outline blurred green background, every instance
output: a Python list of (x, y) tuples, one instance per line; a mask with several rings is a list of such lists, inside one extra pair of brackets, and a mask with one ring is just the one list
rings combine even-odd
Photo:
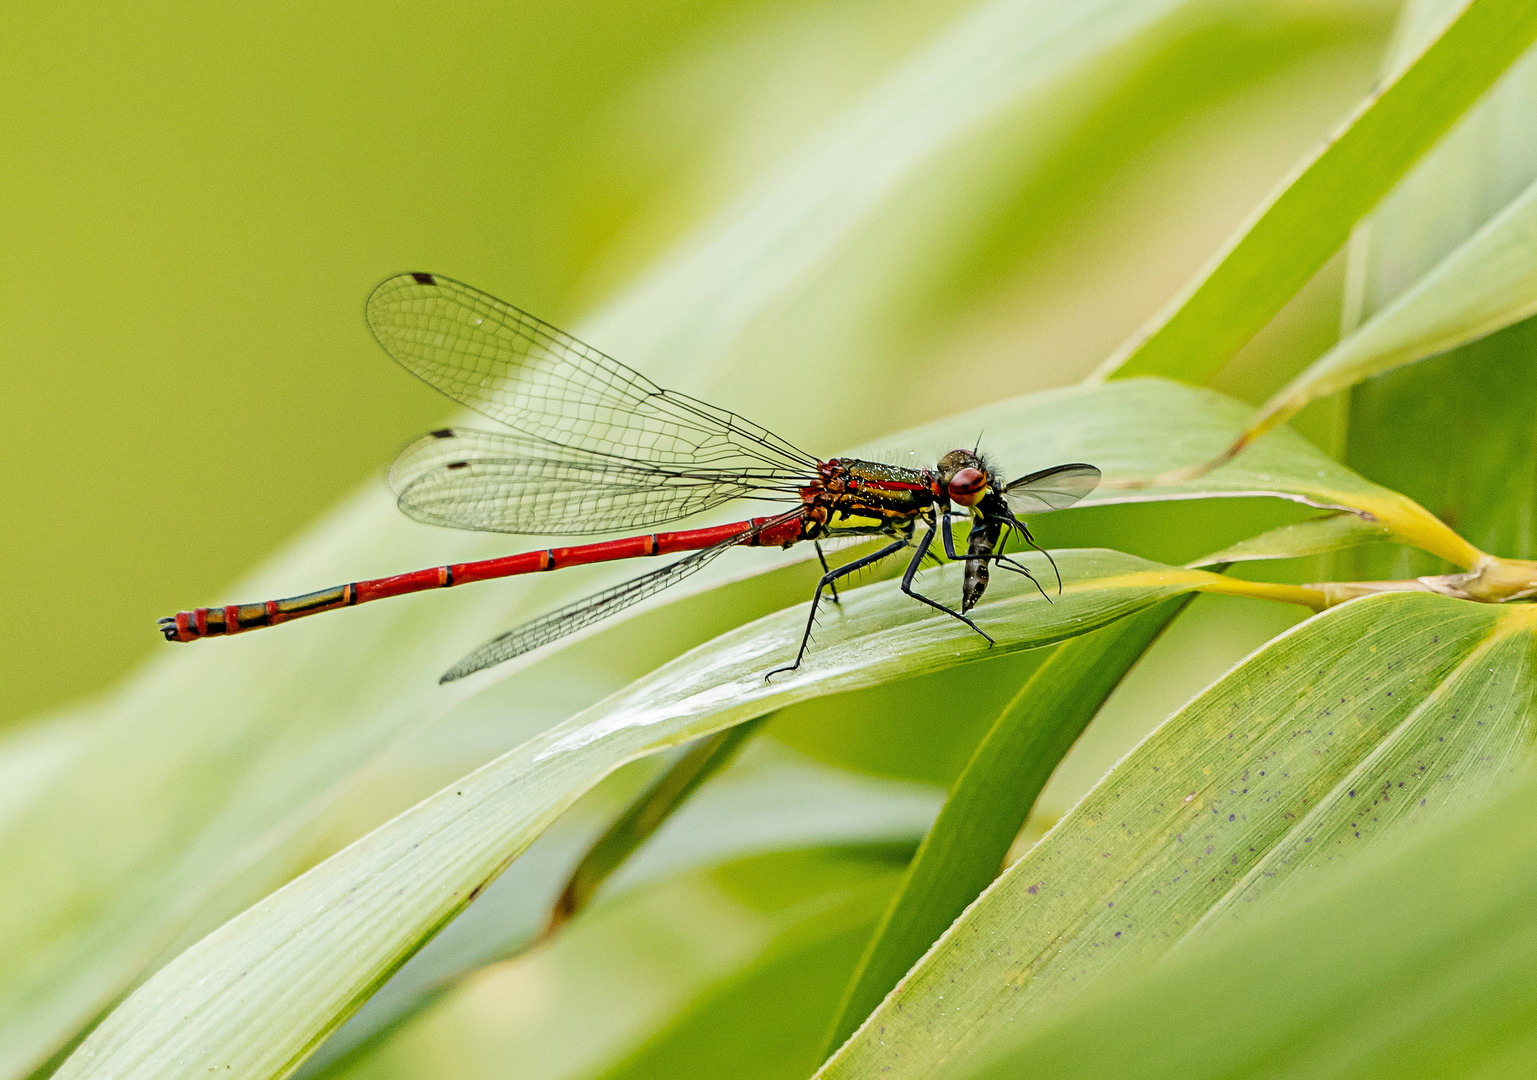
[[(165, 645), (153, 619), (193, 605), (259, 598), (228, 595), (229, 583), (359, 483), (378, 483), (397, 448), (451, 412), (447, 402), (388, 363), (363, 326), (362, 301), (378, 279), (409, 268), (449, 273), (567, 326), (762, 174), (812, 130), (969, 6), (952, 0), (671, 0), (641, 4), (588, 0), (562, 4), (17, 5), (0, 46), (5, 178), (0, 187), (11, 272), (0, 302), (1, 418), (11, 450), (0, 546), (10, 566), (0, 585), (0, 726), (95, 692)], [(850, 370), (870, 373), (875, 387), (862, 410), (814, 387), (782, 409), (752, 408), (773, 374), (742, 388), (692, 387), (825, 452), (986, 399), (1077, 380), (1178, 288), (1298, 157), (1373, 82), (1398, 6), (1385, 0), (1238, 2), (1199, 5), (1161, 50), (1127, 59), (1124, 77), (1061, 91), (1060, 129), (981, 153), (963, 238), (931, 266), (904, 266), (922, 309), (895, 311), (882, 334), (849, 344)], [(1237, 371), (1268, 347), (1315, 352), (1333, 338), (1338, 289), (1327, 281), (1307, 292), (1235, 362)], [(884, 363), (922, 353), (943, 376), (916, 386), (879, 384)], [(898, 196), (915, 229), (931, 214), (921, 177)], [(594, 342), (623, 359), (624, 341)]]

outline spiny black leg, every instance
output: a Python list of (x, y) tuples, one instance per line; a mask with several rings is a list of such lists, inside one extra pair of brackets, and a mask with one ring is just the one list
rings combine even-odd
[[(952, 562), (957, 561), (962, 557), (957, 554), (954, 544), (951, 516), (947, 510), (942, 516), (942, 522), (940, 530), (946, 557)], [(929, 557), (933, 558), (935, 565), (943, 565), (943, 560), (931, 552)]]
[(968, 626), (982, 636), (991, 644), (995, 644), (994, 640), (967, 616), (916, 592), (911, 587), (911, 583), (922, 563), (923, 559), (934, 539), (938, 526), (931, 522), (923, 539), (919, 542), (917, 552), (910, 562), (901, 582), (901, 590), (908, 596), (954, 617)]
[(955, 548), (950, 514), (946, 511), (942, 516), (941, 534), (945, 553), (949, 561), (958, 561), (958, 556)]
[[(824, 571), (824, 576), (830, 574), (831, 570), (818, 541), (814, 541), (814, 548)], [(841, 606), (841, 600), (835, 584), (830, 583), (830, 589), (831, 599), (834, 604)]]
[(801, 664), (810, 639), (816, 614), (824, 588), (831, 586), (834, 581), (893, 554), (905, 547), (910, 541), (905, 537), (871, 554), (828, 572), (820, 579), (813, 597), (805, 631), (795, 661), (790, 665), (772, 670), (765, 675), (765, 682), (774, 674), (797, 669)]

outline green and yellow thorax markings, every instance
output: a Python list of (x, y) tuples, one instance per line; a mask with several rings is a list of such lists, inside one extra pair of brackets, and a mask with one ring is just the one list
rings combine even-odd
[[(842, 535), (890, 534), (909, 537), (918, 521), (925, 518), (936, 508), (949, 510), (955, 501), (951, 474), (983, 464), (969, 453), (965, 462), (958, 461), (948, 470), (943, 459), (939, 471), (910, 469), (884, 463), (847, 458), (833, 458), (821, 464), (819, 483), (801, 490), (802, 501), (807, 508), (804, 539)], [(989, 470), (980, 474), (981, 482), (975, 493), (978, 498), (998, 482)], [(976, 504), (953, 507), (965, 518), (979, 513)]]

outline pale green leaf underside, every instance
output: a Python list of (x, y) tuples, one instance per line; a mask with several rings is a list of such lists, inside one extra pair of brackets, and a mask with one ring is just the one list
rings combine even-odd
[[(1537, 101), (1537, 52), (1529, 49), (1355, 229), (1349, 247), (1342, 327), (1348, 333), (1422, 278), (1521, 195), (1537, 174), (1537, 142), (1529, 138), (1534, 105)], [(1396, 40), (1386, 64), (1393, 67), (1432, 36), (1446, 16), (1460, 6), (1459, 0), (1412, 0), (1404, 5)]]
[[(251, 790), (240, 780), (254, 770), (279, 770), (288, 758), (235, 752), (234, 745), (250, 745), (271, 709), (291, 718), (269, 737), (298, 746), (320, 736), (318, 712), (334, 699), (297, 690), (317, 683), (350, 693), (365, 681), (351, 669), (374, 671), (381, 648), (415, 659), (390, 665), (390, 677), (365, 680), (369, 691), (329, 718), (345, 737), (327, 741), (332, 755), (365, 753), (436, 698), (443, 709), (458, 699), (433, 688), (433, 676), (453, 659), (454, 640), (438, 631), (456, 620), (489, 636), (498, 605), (478, 599), (492, 594), (466, 592), (387, 603), (338, 617), (351, 619), (342, 639), (335, 623), (286, 627), (241, 639), (191, 647), (219, 651), (183, 654), (139, 691), (147, 710), (140, 725), (112, 729), (119, 744), (97, 746), (69, 778), (78, 793), (48, 802), (48, 816), (8, 839), (32, 853), (19, 861), (68, 870), (48, 857), (51, 821), (64, 830), (91, 801), (103, 796), (101, 769), (120, 777), (140, 775), (140, 765), (124, 771), (123, 763), (149, 747), (177, 747), (183, 757), (167, 759), (156, 749), (159, 786), (137, 792), (147, 805), (157, 805), (182, 767), (204, 774), (213, 760), (230, 773), (222, 789)], [(1205, 456), (1231, 439), (1248, 413), (1243, 404), (1211, 392), (1157, 380), (1134, 380), (1092, 389), (1075, 388), (1019, 398), (894, 438), (894, 442), (943, 450), (985, 431), (989, 453), (1011, 474), (1062, 461), (1085, 460), (1101, 465), (1111, 479)], [(1342, 468), (1290, 431), (1279, 430), (1263, 438), (1245, 458), (1190, 484), (1131, 492), (1106, 488), (1093, 497), (1099, 501), (1271, 494), (1325, 506), (1382, 507), (1397, 497)], [(160, 945), (138, 945), (123, 927), (171, 901), (114, 871), (83, 880), (119, 883), (101, 902), (108, 908), (137, 896), (133, 909), (110, 913), (99, 934), (29, 935), (24, 942), (61, 942), (27, 959), (40, 981), (76, 962), (57, 953), (67, 947), (85, 964), (98, 943), (123, 955), (71, 984), (71, 999), (57, 1002), (61, 1013), (80, 1007), (109, 986), (114, 963), (132, 970)], [(197, 704), (209, 679), (228, 689), (236, 677), (248, 685), (243, 711), (225, 710), (216, 731), (232, 747), (220, 757), (204, 746), (213, 734)], [(200, 859), (252, 840), (239, 820), (205, 822), (188, 810), (201, 831)], [(308, 771), (263, 789), (276, 802), (335, 766), (327, 756), (302, 754)], [(198, 876), (199, 859), (187, 859), (184, 879), (148, 863), (140, 869), (169, 894)], [(58, 892), (36, 892), (38, 927), (59, 920)], [(275, 701), (268, 671), (285, 669), (297, 688)], [(544, 677), (555, 679), (562, 652), (535, 660)], [(130, 850), (113, 846), (114, 858), (91, 856), (99, 869), (114, 867)], [(903, 663), (901, 642), (890, 642), (888, 656)], [(345, 640), (345, 657), (339, 660), (329, 642)], [(341, 571), (336, 567), (313, 573), (316, 581)], [(387, 533), (375, 528), (371, 534), (388, 544)]]
[(842, 1043), (995, 875), (1053, 771), (1099, 710), (1102, 704), (1163, 629), (1189, 603), (1189, 597), (1169, 601), (1096, 631), (1057, 645), (1009, 702), (980, 741), (902, 879), (902, 885), (870, 941), (833, 1026), (828, 1053)]
[(1203, 382), (1284, 305), (1342, 244), (1353, 227), (1534, 39), (1537, 29), (1537, 5), (1528, 0), (1468, 0), (1445, 29), (1433, 37), (1302, 164), (1205, 273), (1174, 300), (1160, 317), (1104, 364), (1099, 375), (1108, 378), (1162, 375)]
[(1398, 366), (1444, 352), (1490, 334), (1537, 313), (1537, 186), (1535, 182), (1507, 207), (1352, 334), (1326, 353), (1269, 400), (1244, 433), (1248, 436), (1285, 421), (1310, 402)]
[(1482, 789), (1527, 760), (1533, 719), (1533, 607), (1492, 607), (1427, 594), (1381, 595), (1332, 609), (1272, 641), (1177, 713), (1125, 759), (1029, 853), (1006, 872), (957, 922), (820, 1073), (824, 1077), (920, 1077), (975, 1050), (996, 1031), (1027, 1026), (1108, 972), (1150, 961), (1207, 924), (1230, 919), (1305, 877), (1296, 871), (1348, 856), (1401, 820), (1426, 818), (1447, 802)]
[[(168, 964), (113, 1013), (66, 1063), (58, 1076), (189, 1076), (213, 1067), (230, 1078), (283, 1075), (524, 849), (579, 795), (627, 760), (800, 700), (944, 668), (991, 654), (1049, 644), (1096, 628), (1168, 597), (1221, 580), (1200, 571), (1163, 567), (1115, 551), (1081, 550), (1056, 553), (1066, 586), (1050, 603), (1026, 580), (1011, 574), (997, 574), (987, 601), (973, 613), (999, 642), (993, 647), (956, 621), (903, 597), (891, 581), (852, 591), (822, 626), (819, 645), (801, 670), (766, 683), (763, 673), (792, 657), (804, 622), (804, 607), (779, 612), (712, 641), (438, 793), (250, 908)], [(958, 564), (923, 577), (923, 589), (943, 597), (959, 591)], [(1044, 559), (1033, 555), (1029, 563), (1039, 578), (1052, 578)]]
[(1320, 554), (1355, 545), (1390, 539), (1392, 532), (1381, 524), (1350, 513), (1342, 513), (1281, 526), (1190, 562), (1191, 567), (1205, 567), (1237, 562), (1288, 559)]
[(1403, 497), (1347, 469), (1293, 431), (1274, 430), (1238, 458), (1201, 477), (1179, 483), (1129, 487), (1130, 483), (1209, 460), (1228, 446), (1253, 413), (1243, 402), (1209, 390), (1153, 377), (1047, 391), (992, 404), (882, 441), (928, 451), (973, 445), (980, 434), (982, 451), (1009, 478), (1053, 464), (1082, 461), (1098, 466), (1104, 474), (1103, 484), (1086, 498), (1086, 505), (1254, 495), (1275, 496), (1329, 509), (1353, 509), (1376, 513), (1411, 504)]
[[(1087, 460), (1100, 465), (1111, 479), (1201, 457), (1233, 437), (1248, 412), (1242, 404), (1212, 392), (1158, 380), (1133, 380), (1096, 388), (1076, 388), (1025, 397), (996, 405), (897, 438), (908, 445), (957, 443), (985, 429), (989, 451), (1010, 473), (1066, 460)], [(1327, 506), (1378, 506), (1397, 497), (1335, 464), (1295, 434), (1280, 429), (1263, 438), (1246, 458), (1190, 484), (1127, 493), (1108, 488), (1094, 496), (1100, 501), (1188, 498), (1245, 494), (1273, 494)], [(825, 693), (922, 671), (924, 660), (896, 630), (846, 645), (861, 678), (846, 683), (824, 671), (815, 693)], [(525, 844), (555, 812), (623, 758), (617, 758), (578, 779), (551, 775), (543, 786), (557, 802), (528, 822)], [(297, 638), (284, 636), (306, 631), (301, 626), (214, 647), (239, 647), (252, 663), (252, 678)], [(379, 630), (401, 628), (407, 608), (386, 609), (374, 618)], [(787, 652), (790, 630), (773, 638), (756, 638), (754, 648)], [(985, 642), (962, 635), (954, 647), (967, 655)], [(654, 746), (701, 734), (703, 728), (677, 731)], [(418, 671), (398, 667), (398, 679), (431, 682)], [(558, 651), (538, 662), (548, 676), (562, 653)], [(923, 587), (940, 596), (957, 590), (938, 581)], [(492, 874), (500, 859), (477, 869), (477, 882)], [(427, 642), (432, 627), (424, 622), (412, 641)], [(399, 693), (393, 681), (376, 686), (376, 694)], [(831, 663), (834, 654), (819, 648), (815, 664)], [(723, 685), (714, 690), (728, 700), (738, 689)], [(444, 652), (440, 646), (425, 651), (430, 664)], [(203, 721), (197, 714), (173, 713), (190, 723)], [(383, 963), (367, 980), (382, 978), (388, 967)], [(349, 1004), (321, 1023), (322, 1032)], [(328, 653), (316, 653), (313, 663), (328, 663)], [(993, 591), (1000, 599), (1008, 592), (998, 582)], [(1049, 610), (1065, 613), (1072, 601)], [(445, 918), (462, 900), (439, 913)], [(349, 641), (358, 646), (358, 626)], [(774, 694), (790, 692), (776, 684)], [(469, 601), (455, 606), (463, 613)]]
[[(751, 997), (754, 984), (772, 975), (787, 953), (833, 948), (846, 955), (855, 951), (847, 939), (868, 933), (903, 866), (903, 850), (848, 847), (772, 853), (695, 868), (598, 903), (542, 949), (477, 971), (451, 997), (372, 1051), (364, 1064), (327, 1073), (327, 1077), (418, 1076), (445, 1068), (453, 1075), (482, 1079), (552, 1080), (625, 1074), (637, 1056), (641, 1062), (677, 1038), (711, 1002), (737, 995)], [(782, 1047), (740, 1046), (737, 1052), (772, 1052)], [(443, 1060), (445, 1045), (453, 1047), (451, 1065)]]
[[(770, 737), (751, 740), (740, 758), (687, 801), (601, 888), (593, 912), (626, 894), (682, 875), (767, 853), (837, 848), (876, 851), (901, 863), (921, 839), (943, 800), (943, 789), (854, 773), (809, 760)], [(472, 972), (533, 948), (561, 889), (581, 855), (624, 808), (635, 778), (618, 775), (587, 793), (480, 895), (475, 904), (424, 947), (306, 1060), (296, 1076), (312, 1080), (321, 1076), (358, 1076), (393, 1056), (397, 1038), (414, 1044), (418, 1014), (463, 1008), (484, 1016)], [(642, 763), (655, 774), (664, 761)]]

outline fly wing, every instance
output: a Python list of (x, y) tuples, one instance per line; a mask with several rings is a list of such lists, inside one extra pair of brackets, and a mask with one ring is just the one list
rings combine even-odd
[(1005, 490), (1006, 498), (1017, 512), (1027, 514), (1041, 513), (1062, 509), (1077, 503), (1097, 487), (1102, 476), (1098, 467), (1083, 463), (1070, 463), (1049, 468), (1029, 474), (1010, 483)]
[(688, 577), (745, 537), (745, 533), (712, 547), (700, 550), (663, 568), (630, 580), (535, 618), (489, 641), (463, 658), (440, 678), (443, 683), (451, 682), (536, 649), (610, 616), (651, 596)]
[(633, 370), (566, 333), (468, 285), (437, 275), (414, 273), (393, 277), (376, 287), (367, 304), (367, 321), (380, 344), (397, 362), (456, 401), (524, 433), (569, 448), (659, 465), (729, 469), (787, 469), (801, 471), (816, 465), (816, 459), (737, 415), (660, 387)]
[(435, 431), (405, 448), (391, 467), (390, 482), (403, 513), (423, 523), (484, 531), (530, 534), (578, 535), (650, 527), (717, 507), (733, 499), (771, 491), (794, 497), (796, 484), (746, 472), (667, 468), (559, 447), (532, 437), (460, 428)]

